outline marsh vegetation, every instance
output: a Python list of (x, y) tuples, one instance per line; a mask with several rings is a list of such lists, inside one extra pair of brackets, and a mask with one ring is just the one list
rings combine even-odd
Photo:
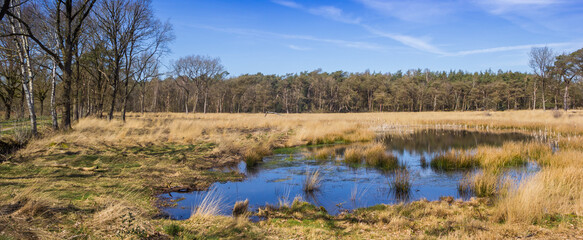
[[(454, 237), (524, 237), (525, 231), (541, 238), (562, 238), (576, 235), (581, 224), (579, 214), (583, 210), (581, 168), (583, 126), (575, 124), (583, 119), (581, 111), (571, 111), (556, 119), (551, 112), (535, 111), (513, 112), (492, 112), (486, 117), (482, 112), (442, 113), (342, 114), (239, 115), (129, 114), (126, 123), (89, 118), (81, 120), (72, 131), (55, 133), (34, 139), (0, 164), (1, 203), (0, 220), (3, 236), (11, 238), (64, 238), (76, 235), (114, 237), (137, 237), (161, 235), (182, 238), (208, 237), (229, 238), (262, 238), (269, 236), (308, 238), (323, 236), (375, 238), (390, 232), (396, 236)], [(443, 170), (428, 166), (434, 158), (453, 150), (474, 157), (473, 168)], [(320, 187), (314, 191), (304, 191), (302, 184), (306, 176), (307, 165), (312, 172), (319, 168)], [(398, 196), (393, 180), (408, 178), (395, 174), (404, 167), (408, 171), (409, 189), (406, 199)], [(245, 168), (245, 159), (257, 148), (262, 157), (252, 169)], [(397, 158), (397, 168), (385, 168), (377, 159), (392, 159)], [(353, 165), (344, 159), (351, 148), (359, 156)], [(209, 188), (222, 192), (215, 199), (206, 194)], [(257, 192), (245, 194), (245, 184), (253, 184)], [(304, 146), (329, 139), (332, 145)], [(187, 196), (198, 193), (198, 202)], [(172, 217), (163, 217), (166, 210)]]

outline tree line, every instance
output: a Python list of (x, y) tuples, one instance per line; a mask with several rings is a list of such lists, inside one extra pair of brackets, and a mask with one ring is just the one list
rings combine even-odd
[[(247, 74), (230, 78), (219, 58), (196, 55), (184, 56), (172, 62), (165, 73), (161, 73), (161, 58), (169, 52), (169, 47), (174, 37), (171, 25), (156, 18), (150, 0), (3, 0), (0, 9), (0, 99), (5, 119), (13, 118), (13, 112), (20, 118), (29, 117), (33, 133), (36, 133), (36, 115), (51, 115), (53, 128), (70, 128), (72, 122), (87, 116), (112, 119), (117, 111), (125, 122), (126, 112), (227, 112), (231, 113), (256, 112), (302, 113), (309, 112), (429, 111), (448, 111), (568, 108), (583, 107), (583, 49), (570, 53), (556, 54), (549, 47), (531, 48), (529, 65), (534, 73), (491, 71), (474, 72), (456, 71), (435, 71), (416, 69), (391, 73), (364, 72), (360, 73), (313, 71), (282, 75)], [(59, 112), (61, 122), (56, 121)]]

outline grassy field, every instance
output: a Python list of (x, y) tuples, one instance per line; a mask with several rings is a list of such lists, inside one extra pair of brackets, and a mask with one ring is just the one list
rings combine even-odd
[[(198, 114), (168, 113), (129, 114), (126, 122), (87, 118), (77, 123), (72, 131), (54, 132), (47, 129), (23, 148), (7, 157), (0, 165), (0, 239), (139, 239), (254, 238), (317, 239), (340, 238), (487, 238), (570, 238), (583, 235), (583, 111), (556, 112), (552, 111), (506, 111), (502, 112), (452, 112), (266, 115), (262, 114)], [(161, 204), (155, 196), (160, 193), (182, 190), (203, 190), (215, 181), (237, 181), (245, 177), (237, 172), (211, 171), (214, 167), (233, 166), (240, 161), (257, 162), (277, 148), (326, 143), (373, 141), (378, 133), (409, 134), (417, 128), (462, 129), (481, 131), (517, 131), (535, 135), (537, 143), (517, 143), (494, 147), (477, 149), (475, 155), (455, 158), (471, 159), (472, 166), (481, 166), (484, 170), (475, 176), (467, 176), (459, 186), (475, 191), (484, 192), (483, 197), (464, 202), (448, 198), (433, 202), (419, 201), (410, 204), (380, 205), (337, 216), (331, 216), (321, 209), (299, 200), (276, 208), (268, 207), (256, 213), (268, 219), (254, 224), (243, 217), (215, 216), (206, 212), (195, 214), (188, 220), (177, 221), (164, 218), (157, 207)], [(498, 178), (497, 169), (530, 161), (537, 161), (543, 169), (516, 187)], [(390, 156), (380, 155), (369, 149), (368, 155), (381, 159), (370, 164), (379, 164), (390, 160)], [(440, 159), (439, 166), (446, 168), (466, 163), (448, 162), (446, 154)], [(549, 146), (558, 146), (559, 151), (553, 152)], [(10, 138), (10, 134), (4, 134), (2, 138)], [(466, 154), (460, 151), (453, 156)]]

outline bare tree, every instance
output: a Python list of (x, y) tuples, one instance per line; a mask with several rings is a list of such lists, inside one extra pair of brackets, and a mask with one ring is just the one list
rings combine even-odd
[[(546, 110), (546, 101), (545, 97), (546, 89), (546, 85), (549, 75), (550, 70), (553, 64), (555, 58), (552, 49), (546, 47), (533, 47), (530, 52), (529, 56), (530, 58), (529, 62), (529, 66), (533, 69), (535, 73), (541, 81), (542, 87), (542, 94), (543, 110)], [(534, 84), (533, 108), (536, 109), (536, 92), (537, 90), (536, 81), (535, 79)]]
[(109, 77), (112, 89), (111, 104), (109, 114), (109, 119), (113, 119), (113, 113), (115, 108), (118, 91), (123, 87), (123, 92), (118, 93), (122, 96), (122, 120), (125, 120), (125, 114), (129, 97), (136, 85), (136, 81), (144, 81), (150, 78), (151, 74), (147, 70), (151, 68), (152, 61), (157, 62), (160, 54), (167, 51), (167, 43), (172, 40), (171, 25), (167, 23), (163, 24), (154, 17), (153, 11), (149, 0), (103, 0), (100, 5), (100, 10), (101, 14), (97, 15), (99, 22), (100, 29), (104, 33), (104, 37), (107, 41), (106, 47), (110, 53), (110, 61), (112, 65), (112, 69)]
[(22, 8), (19, 1), (15, 0), (16, 8), (15, 6), (9, 18), (11, 33), (13, 36), (16, 43), (17, 54), (20, 61), (20, 69), (22, 80), (23, 93), (24, 93), (29, 113), (31, 125), (31, 131), (33, 135), (37, 135), (37, 125), (35, 108), (34, 103), (34, 86), (31, 54), (30, 52), (32, 47), (28, 37), (24, 35), (25, 31), (22, 23), (15, 19), (22, 19)]
[[(47, 1), (45, 11), (40, 13), (40, 6), (34, 6), (39, 12), (29, 18), (38, 21), (44, 21), (51, 22), (56, 34), (58, 48), (52, 50), (53, 42), (48, 42), (39, 37), (39, 33), (32, 20), (24, 19), (19, 16), (12, 13), (12, 10), (6, 13), (15, 20), (22, 24), (24, 32), (18, 34), (31, 38), (44, 51), (49, 55), (54, 58), (62, 72), (63, 88), (62, 100), (64, 109), (62, 119), (62, 127), (66, 129), (71, 128), (71, 114), (72, 100), (71, 95), (73, 79), (73, 63), (79, 40), (82, 34), (85, 21), (90, 14), (93, 7), (97, 0), (61, 0)], [(19, 5), (19, 1), (15, 1), (14, 5)]]
[(132, 3), (132, 18), (133, 20), (128, 48), (124, 55), (125, 59), (125, 66), (124, 91), (122, 107), (122, 119), (125, 123), (125, 117), (129, 98), (138, 83), (143, 83), (158, 75), (158, 66), (161, 56), (169, 51), (167, 44), (173, 40), (172, 27), (170, 23), (163, 24), (159, 20), (155, 19), (151, 7), (151, 2), (148, 0), (139, 0)]
[(177, 79), (181, 79), (179, 85), (187, 91), (188, 96), (188, 91), (187, 89), (191, 82), (194, 86), (195, 93), (194, 111), (196, 111), (196, 107), (198, 103), (199, 96), (203, 94), (204, 101), (203, 108), (203, 112), (206, 113), (207, 107), (209, 88), (212, 82), (223, 78), (229, 73), (224, 70), (223, 66), (220, 62), (220, 58), (212, 58), (208, 56), (190, 55), (191, 56), (182, 57), (174, 63), (174, 71), (177, 76)]

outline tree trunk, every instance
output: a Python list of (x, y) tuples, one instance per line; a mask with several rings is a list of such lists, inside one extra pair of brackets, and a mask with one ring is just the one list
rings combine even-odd
[(50, 107), (52, 119), (52, 126), (54, 130), (58, 129), (58, 121), (56, 107), (56, 81), (57, 75), (56, 71), (57, 65), (56, 66), (56, 61), (53, 57), (52, 79), (51, 80), (51, 94)]
[(207, 106), (207, 99), (208, 95), (208, 91), (209, 90), (205, 91), (204, 102), (203, 109), (203, 113), (206, 114)]
[(533, 95), (533, 108), (531, 109), (536, 110), (536, 91), (537, 93), (536, 80), (534, 84)]
[[(18, 50), (18, 54), (20, 61), (20, 68), (22, 75), (22, 84), (23, 90), (26, 100), (29, 112), (30, 119), (31, 125), (31, 131), (33, 135), (37, 135), (37, 126), (35, 110), (34, 105), (34, 98), (33, 94), (34, 90), (32, 69), (30, 61), (31, 61), (29, 52), (30, 46), (27, 37), (23, 36), (17, 36), (15, 40), (17, 44)], [(24, 32), (20, 22), (17, 23), (13, 18), (10, 22), (13, 33), (19, 33)], [(20, 16), (19, 8), (16, 14)], [(18, 23), (18, 27), (16, 26)]]
[(543, 78), (542, 83), (542, 97), (543, 111), (546, 111), (546, 103), (545, 94), (546, 96), (545, 92), (546, 94), (545, 89), (545, 82)]
[(6, 103), (4, 104), (6, 109), (5, 114), (5, 120), (10, 120), (11, 114), (11, 104), (8, 104)]
[(568, 90), (569, 84), (566, 84), (565, 86), (564, 101), (564, 106), (563, 106), (565, 111), (569, 110), (568, 109), (568, 101), (569, 95)]

